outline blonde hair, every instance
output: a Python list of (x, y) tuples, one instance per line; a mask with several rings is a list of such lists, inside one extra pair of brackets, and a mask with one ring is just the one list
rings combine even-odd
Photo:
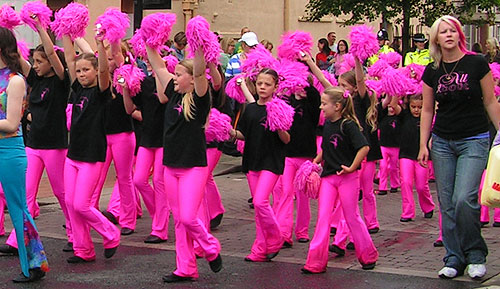
[[(368, 124), (371, 128), (371, 132), (373, 132), (377, 130), (378, 123), (377, 122), (378, 116), (378, 112), (376, 107), (377, 103), (377, 98), (376, 94), (372, 91), (371, 92), (373, 93), (367, 93), (370, 101), (370, 105), (367, 110), (366, 115), (366, 124)], [(351, 86), (355, 87), (357, 86), (356, 75), (353, 69), (340, 75), (341, 78), (348, 82)], [(369, 91), (367, 87), (367, 92)]]
[[(193, 92), (187, 92), (182, 99), (183, 114), (186, 121), (194, 120), (196, 108), (194, 103), (194, 99)], [(184, 67), (190, 75), (193, 75), (193, 60), (191, 59), (186, 59), (179, 62), (178, 65), (180, 65)]]
[(335, 103), (340, 103), (342, 106), (341, 115), (343, 119), (341, 126), (342, 131), (342, 125), (346, 120), (350, 120), (356, 123), (362, 131), (362, 127), (359, 122), (355, 114), (354, 109), (352, 98), (350, 95), (346, 97), (344, 96), (346, 91), (340, 87), (329, 87), (323, 91), (323, 94), (327, 96), (329, 100)]
[(223, 37), (220, 43), (222, 51), (227, 54), (228, 52), (229, 47), (232, 43), (234, 45), (236, 41), (232, 38), (228, 37)]
[[(499, 45), (500, 46), (498, 41), (497, 38), (489, 38), (485, 41), (488, 43), (488, 48), (487, 52), (491, 57), (495, 57), (499, 49)], [(492, 60), (491, 58), (490, 60)]]
[(433, 68), (438, 70), (442, 57), (442, 53), (441, 48), (437, 41), (437, 39), (439, 32), (439, 27), (442, 22), (444, 22), (452, 26), (456, 29), (459, 34), (459, 41), (458, 46), (461, 51), (466, 54), (470, 54), (466, 47), (466, 38), (464, 33), (462, 29), (462, 26), (459, 20), (454, 17), (449, 15), (446, 15), (439, 18), (435, 21), (431, 27), (430, 33), (429, 48), (431, 58), (434, 59)]

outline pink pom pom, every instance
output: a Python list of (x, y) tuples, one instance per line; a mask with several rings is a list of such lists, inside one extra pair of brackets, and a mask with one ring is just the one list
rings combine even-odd
[(241, 153), (243, 154), (245, 145), (245, 142), (242, 140), (237, 140), (236, 142), (237, 150)]
[(23, 58), (24, 59), (28, 61), (29, 59), (30, 54), (30, 50), (29, 46), (24, 40), (18, 39), (17, 41), (17, 45), (20, 53)]
[(256, 75), (264, 68), (271, 68), (276, 70), (279, 64), (278, 62), (266, 48), (263, 45), (259, 44), (247, 54), (247, 59), (242, 63), (241, 68), (242, 72), (253, 80), (255, 80)]
[(397, 70), (393, 68), (388, 68), (385, 73), (381, 80), (382, 84), (382, 89), (387, 95), (400, 97), (407, 95), (408, 88), (412, 85), (411, 80)]
[(220, 112), (216, 109), (212, 108), (210, 113), (208, 125), (205, 129), (206, 142), (209, 143), (214, 141), (221, 142), (226, 141), (230, 139), (230, 131), (232, 130), (231, 119), (228, 115)]
[(364, 81), (366, 85), (369, 89), (374, 91), (377, 95), (379, 98), (383, 93), (382, 84), (383, 83), (379, 80), (368, 79)]
[(382, 78), (386, 70), (390, 68), (391, 67), (387, 62), (386, 60), (382, 59), (378, 59), (374, 64), (370, 66), (367, 70), (369, 76), (377, 78)]
[(313, 199), (317, 199), (319, 194), (319, 189), (321, 181), (320, 175), (322, 171), (322, 167), (308, 160), (303, 163), (299, 168), (296, 174), (294, 181), (294, 188), (298, 193), (302, 193), (309, 197)]
[(295, 112), (293, 107), (287, 104), (284, 100), (274, 97), (272, 100), (267, 102), (266, 105), (267, 118), (266, 121), (266, 127), (271, 131), (283, 130), (286, 131), (290, 129), (292, 125), (293, 121), (293, 117)]
[[(338, 86), (338, 84), (337, 80), (334, 75), (325, 70), (322, 70), (322, 72), (325, 77), (330, 83), (333, 86)], [(323, 93), (324, 89), (325, 89), (320, 81), (314, 76), (313, 77), (313, 86), (318, 90), (320, 94)]]
[(218, 60), (220, 56), (221, 48), (217, 36), (210, 30), (210, 26), (206, 19), (201, 16), (196, 16), (189, 21), (186, 28), (186, 37), (189, 44), (190, 52), (188, 55), (190, 57), (194, 57), (194, 53), (197, 49), (201, 48), (204, 54), (207, 63), (211, 63), (218, 64)]
[(68, 35), (73, 40), (76, 38), (85, 36), (85, 30), (88, 25), (89, 21), (89, 13), (88, 8), (84, 5), (78, 3), (72, 2), (65, 7), (60, 9), (55, 13), (55, 17), (54, 21), (50, 25), (51, 29), (59, 40), (64, 35)]
[(340, 75), (351, 70), (355, 68), (355, 61), (354, 56), (350, 53), (348, 53), (343, 56), (343, 60), (344, 60), (341, 64), (339, 71), (339, 75)]
[(411, 84), (407, 89), (407, 95), (417, 94), (421, 94), (422, 93), (422, 89), (423, 83), (422, 81), (416, 81), (413, 79), (412, 78), (410, 82)]
[(308, 67), (302, 63), (285, 59), (281, 59), (277, 72), (281, 79), (278, 84), (278, 87), (276, 92), (278, 95), (289, 96), (292, 94), (296, 94), (297, 92), (302, 90), (310, 85), (307, 79), (309, 72)]
[(386, 53), (383, 53), (379, 55), (379, 59), (381, 59), (385, 60), (388, 64), (394, 68), (398, 68), (401, 62), (402, 58), (402, 57), (399, 53), (395, 52), (390, 52)]
[(35, 31), (37, 31), (36, 27), (36, 23), (32, 17), (35, 14), (39, 20), (41, 26), (45, 29), (47, 29), (51, 20), (52, 12), (50, 8), (45, 4), (39, 1), (34, 1), (32, 2), (26, 2), (23, 6), (20, 11), (20, 16), (22, 21)]
[(139, 57), (147, 58), (147, 54), (144, 40), (141, 31), (141, 29), (137, 29), (133, 36), (132, 37), (129, 41), (129, 45), (130, 44), (135, 55)]
[(426, 66), (413, 63), (401, 69), (403, 69), (403, 73), (404, 73), (406, 77), (420, 81), (424, 72)]
[(167, 69), (170, 73), (174, 74), (175, 72), (175, 67), (178, 63), (179, 62), (177, 58), (173, 55), (168, 55), (164, 57), (163, 58), (164, 62), (165, 61)]
[(1, 6), (0, 11), (0, 26), (8, 29), (11, 30), (13, 29), (21, 24), (21, 19), (17, 12), (9, 5), (5, 4)]
[(172, 28), (176, 21), (176, 15), (171, 13), (154, 13), (145, 17), (142, 21), (141, 26), (142, 34), (143, 38), (147, 45), (154, 49), (156, 49), (164, 45), (169, 38), (170, 33)]
[(499, 80), (500, 78), (500, 64), (493, 62), (494, 63), (490, 63), (489, 66), (492, 72), (493, 79), (495, 80)]
[(281, 40), (282, 43), (277, 47), (278, 54), (278, 58), (283, 59), (294, 61), (300, 58), (300, 52), (306, 53), (310, 54), (313, 44), (313, 38), (309, 32), (299, 31), (289, 32), (282, 35)]
[(379, 47), (376, 34), (372, 30), (372, 28), (365, 25), (360, 25), (352, 28), (349, 34), (351, 41), (350, 53), (357, 57), (361, 62), (365, 60), (372, 55), (378, 53)]
[[(227, 84), (226, 85), (225, 91), (227, 95), (228, 96), (233, 99), (240, 103), (244, 103), (246, 102), (246, 98), (240, 86), (238, 85), (237, 84), (238, 76), (236, 76), (229, 80)], [(244, 79), (241, 80), (244, 81)]]
[(117, 91), (121, 94), (123, 94), (123, 87), (118, 83), (122, 80), (119, 79), (123, 79), (127, 84), (130, 96), (132, 97), (136, 95), (141, 91), (141, 83), (145, 76), (144, 72), (139, 68), (131, 64), (124, 64), (115, 70), (113, 74), (113, 85)]
[(129, 18), (127, 14), (123, 13), (116, 7), (108, 7), (103, 14), (98, 17), (95, 23), (97, 28), (98, 32), (104, 33), (104, 39), (105, 39), (112, 43), (119, 43), (126, 34), (127, 30), (130, 26), (130, 22)]

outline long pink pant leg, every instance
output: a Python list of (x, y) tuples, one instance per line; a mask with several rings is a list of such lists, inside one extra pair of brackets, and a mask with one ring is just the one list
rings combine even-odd
[(360, 263), (367, 264), (375, 262), (378, 258), (378, 253), (368, 232), (367, 227), (361, 218), (359, 212), (358, 202), (359, 180), (358, 172), (353, 173), (340, 176), (332, 175), (322, 178), (318, 202), (318, 218), (314, 235), (310, 245), (306, 263), (304, 268), (313, 272), (321, 272), (325, 271), (328, 260), (328, 252), (330, 220), (334, 204), (337, 197), (340, 199), (342, 210), (349, 229), (352, 233), (354, 243), (357, 257)]
[(419, 199), (420, 206), (423, 212), (426, 213), (433, 211), (435, 207), (428, 185), (428, 168), (425, 168), (419, 165), (417, 161), (409, 159), (403, 158), (400, 161), (401, 184), (402, 207), (402, 211), (401, 218), (415, 218), (416, 211), (415, 207), (415, 203), (413, 195), (413, 184), (415, 181), (415, 186)]
[[(41, 178), (44, 169), (46, 169), (48, 178), (54, 195), (58, 200), (65, 219), (66, 232), (68, 240), (68, 242), (73, 242), (71, 225), (65, 201), (64, 184), (64, 166), (67, 149), (34, 149), (27, 147), (25, 148), (28, 162), (26, 176), (26, 195), (28, 208), (31, 214), (34, 214), (37, 208), (36, 198), (38, 191)], [(6, 242), (9, 245), (17, 248), (17, 241), (15, 233), (13, 229)]]
[[(162, 163), (163, 157), (163, 148), (151, 148), (139, 147), (133, 180), (136, 187), (141, 194), (142, 197), (152, 219), (152, 229), (151, 234), (165, 240), (168, 238), (168, 225), (170, 210), (168, 203), (167, 196), (165, 192), (165, 185), (163, 180), (164, 176), (164, 167)], [(153, 188), (149, 183), (150, 169), (153, 168)]]
[(106, 161), (102, 170), (101, 173), (94, 197), (94, 204), (98, 204), (100, 196), (110, 164), (112, 158), (113, 159), (119, 188), (120, 200), (120, 206), (119, 225), (123, 228), (135, 229), (137, 213), (135, 194), (132, 182), (132, 168), (135, 145), (135, 138), (133, 132), (126, 132), (122, 133), (106, 135), (108, 146)]
[(254, 261), (263, 261), (267, 260), (266, 255), (280, 250), (283, 244), (283, 241), (277, 220), (269, 202), (269, 197), (279, 177), (280, 176), (266, 170), (260, 171), (249, 171), (247, 175), (248, 184), (254, 198), (253, 200), (254, 206), (256, 226), (256, 238), (251, 249), (251, 254), (247, 257)]
[(221, 249), (219, 241), (208, 232), (204, 224), (198, 217), (199, 208), (203, 198), (208, 171), (208, 167), (178, 168), (164, 167), (164, 177), (165, 189), (174, 218), (175, 223), (176, 245), (176, 260), (177, 268), (173, 273), (180, 276), (198, 277), (198, 273), (195, 254), (193, 247), (194, 242), (197, 242), (203, 251), (205, 256), (208, 261), (214, 260), (218, 255)]
[(225, 212), (224, 206), (223, 206), (220, 193), (216, 184), (213, 177), (213, 172), (222, 154), (223, 153), (216, 148), (207, 148), (207, 163), (209, 171), (206, 187), (206, 192), (205, 196), (207, 208), (209, 215), (210, 220), (221, 214)]
[(369, 229), (379, 228), (379, 225), (377, 217), (377, 210), (376, 199), (373, 188), (373, 180), (375, 172), (375, 161), (366, 161), (366, 158), (362, 163), (359, 172), (359, 177), (360, 187), (363, 192), (363, 212), (364, 218), (366, 225)]
[(95, 207), (92, 201), (92, 194), (94, 193), (102, 163), (103, 162), (90, 163), (75, 161), (67, 158), (64, 171), (65, 185), (65, 198), (68, 210), (73, 227), (73, 243), (74, 255), (87, 260), (95, 259), (95, 255), (94, 246), (91, 238), (90, 231), (91, 227), (103, 237), (103, 244), (104, 248), (112, 248), (118, 246), (120, 241), (120, 231), (108, 220)]
[(381, 146), (381, 151), (383, 158), (380, 162), (379, 190), (388, 190), (388, 176), (390, 176), (390, 188), (400, 188), (399, 171), (398, 167), (399, 157), (399, 147), (385, 147)]

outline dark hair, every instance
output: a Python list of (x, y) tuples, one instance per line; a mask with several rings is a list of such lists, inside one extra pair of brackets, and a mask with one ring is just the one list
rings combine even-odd
[[(62, 64), (64, 68), (67, 68), (66, 62), (65, 60), (64, 53), (60, 50), (55, 50), (55, 52)], [(42, 57), (45, 59), (48, 59), (44, 49), (43, 45), (40, 44), (34, 49), (33, 54), (36, 52), (40, 52)]]
[(346, 47), (345, 53), (348, 53), (349, 49), (349, 45), (348, 45), (347, 41), (342, 39), (343, 40), (339, 40), (337, 43), (337, 52), (338, 50), (338, 46), (341, 42), (344, 43), (344, 44)]
[(178, 44), (179, 45), (183, 45), (183, 46), (187, 45), (187, 39), (185, 33), (185, 32), (180, 31), (182, 32), (178, 32), (174, 37), (174, 42)]
[(20, 56), (18, 50), (17, 41), (12, 31), (4, 27), (0, 27), (0, 56), (8, 68), (14, 73), (18, 73), (22, 71), (20, 60), (19, 61)]
[(96, 69), (98, 69), (98, 61), (95, 55), (91, 53), (81, 53), (83, 54), (79, 54), (75, 59), (75, 63), (81, 60), (86, 60), (90, 62), (91, 62), (92, 66)]
[(327, 56), (330, 55), (331, 51), (330, 47), (329, 49), (329, 44), (326, 38), (320, 38), (318, 41), (318, 43), (322, 43), (323, 44), (323, 48), (322, 48), (321, 52), (327, 55)]
[(480, 43), (477, 43), (477, 42), (473, 44), (471, 48), (472, 51), (478, 53), (482, 54), (483, 53), (482, 50)]
[(275, 82), (275, 84), (278, 84), (279, 80), (279, 76), (277, 72), (273, 69), (269, 68), (264, 68), (256, 75), (264, 74), (272, 76)]

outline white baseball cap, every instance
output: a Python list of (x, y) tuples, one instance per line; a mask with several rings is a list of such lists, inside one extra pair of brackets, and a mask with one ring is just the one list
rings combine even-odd
[(253, 32), (248, 32), (244, 34), (243, 34), (239, 42), (244, 42), (249, 46), (251, 47), (256, 45), (259, 43), (258, 40), (257, 35)]

